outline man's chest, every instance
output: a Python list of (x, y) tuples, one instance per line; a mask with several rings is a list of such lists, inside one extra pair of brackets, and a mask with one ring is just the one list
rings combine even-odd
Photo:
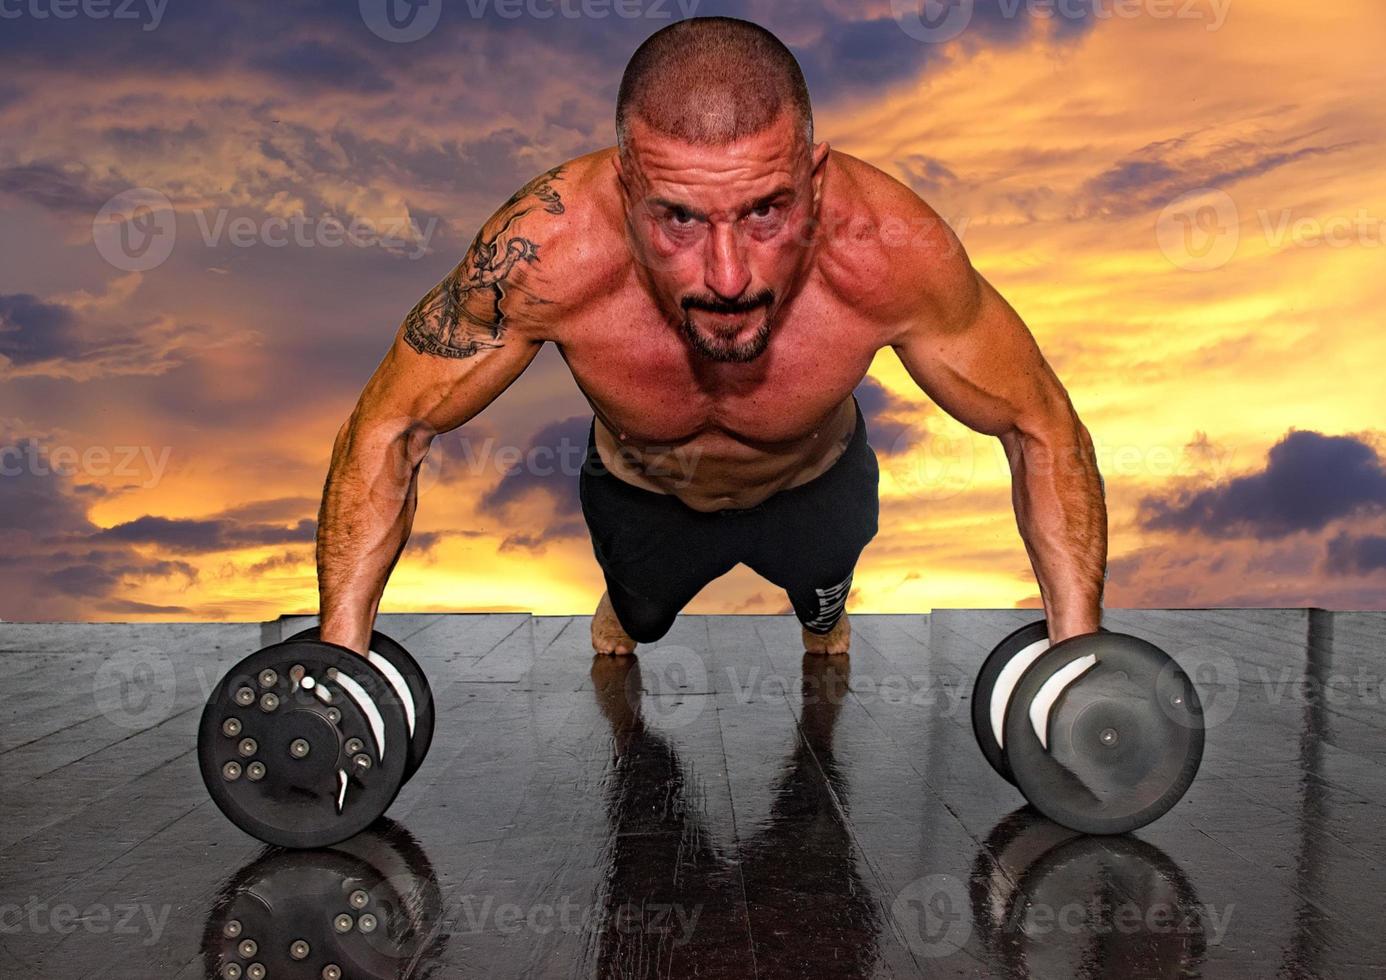
[(560, 348), (578, 384), (606, 425), (634, 445), (679, 446), (710, 432), (720, 432), (749, 445), (769, 447), (808, 438), (851, 393), (866, 373), (879, 346), (878, 331), (846, 309), (810, 299), (787, 310), (773, 326), (770, 344), (761, 356), (748, 364), (716, 363), (693, 351), (678, 329), (649, 310), (633, 310), (615, 302), (573, 324)]

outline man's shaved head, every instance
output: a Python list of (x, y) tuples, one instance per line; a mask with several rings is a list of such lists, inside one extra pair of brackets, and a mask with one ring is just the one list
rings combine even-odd
[(800, 125), (808, 145), (812, 144), (812, 115), (808, 91), (799, 65), (788, 48), (769, 31), (751, 22), (727, 17), (703, 17), (679, 21), (653, 34), (634, 53), (624, 72), (618, 95), (616, 120), (618, 143), (623, 154), (628, 148), (630, 120), (637, 118), (657, 133), (700, 145), (726, 145), (765, 130), (787, 110)]

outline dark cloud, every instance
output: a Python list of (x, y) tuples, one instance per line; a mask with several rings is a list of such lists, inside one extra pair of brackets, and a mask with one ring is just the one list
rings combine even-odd
[(148, 515), (95, 533), (93, 540), (112, 541), (157, 546), (176, 553), (196, 554), (268, 545), (313, 541), (317, 522), (305, 518), (290, 526), (270, 524), (244, 524), (236, 520), (221, 517), (208, 519), (170, 518)]
[(499, 482), (480, 499), (479, 510), (510, 521), (517, 512), (515, 505), (526, 498), (539, 497), (551, 502), (556, 518), (544, 527), (528, 527), (510, 532), (502, 540), (497, 550), (502, 552), (520, 550), (540, 552), (551, 542), (586, 535), (585, 523), (578, 516), (581, 510), (578, 483), (592, 420), (590, 416), (577, 415), (544, 426), (529, 439), (523, 448), (520, 460), (509, 467)]
[(381, 68), (375, 66), (363, 56), (361, 50), (316, 40), (309, 40), (270, 50), (262, 50), (250, 59), (250, 64), (294, 88), (333, 89), (365, 94), (388, 91), (394, 87)]
[(1369, 534), (1356, 536), (1343, 531), (1327, 542), (1325, 569), (1333, 575), (1350, 575), (1375, 573), (1386, 569), (1386, 535)]
[(957, 175), (944, 164), (935, 158), (920, 154), (913, 154), (896, 162), (911, 188), (922, 194), (936, 192), (957, 182)]
[(550, 498), (558, 514), (569, 516), (579, 514), (578, 474), (584, 458), (592, 420), (590, 416), (577, 415), (548, 424), (533, 435), (523, 448), (520, 461), (509, 467), (498, 484), (482, 497), (480, 510), (499, 515), (521, 498), (533, 493), (542, 494)]
[(894, 20), (889, 18), (866, 21), (850, 21), (827, 17), (817, 41), (809, 46), (793, 49), (800, 62), (812, 96), (818, 104), (826, 104), (840, 96), (905, 80), (918, 74), (927, 62), (941, 54), (942, 50), (938, 45), (923, 44), (906, 34)]
[(53, 529), (86, 532), (94, 527), (86, 518), (86, 505), (73, 497), (71, 479), (53, 473), (42, 441), (30, 438), (8, 439), (0, 449), (0, 531), (13, 532)]
[(139, 558), (135, 556), (122, 556), (117, 553), (108, 553), (102, 556), (102, 560), (62, 566), (46, 574), (43, 581), (66, 596), (85, 598), (101, 598), (110, 596), (123, 586), (128, 579), (139, 578), (180, 576), (190, 583), (197, 580), (196, 568), (185, 562)]
[(96, 377), (133, 374), (146, 376), (164, 373), (197, 354), (197, 345), (207, 348), (207, 331), (196, 325), (185, 326), (168, 318), (155, 318), (140, 322), (117, 322), (81, 315), (71, 306), (27, 294), (0, 295), (0, 357), (14, 377), (50, 376), (90, 380)]
[(31, 294), (0, 295), (0, 356), (15, 364), (28, 364), (55, 358), (72, 356), (79, 350), (76, 334), (77, 318), (71, 309), (61, 304), (42, 301)]
[(300, 551), (286, 551), (254, 563), (236, 573), (239, 577), (250, 578), (259, 578), (269, 572), (298, 567), (314, 563), (314, 554), (308, 549)]
[(892, 455), (909, 451), (924, 435), (923, 430), (908, 418), (912, 414), (917, 413), (918, 407), (892, 393), (872, 377), (868, 376), (863, 379), (854, 392), (867, 424), (869, 440), (878, 453)]
[(1149, 144), (1085, 183), (1079, 193), (1079, 211), (1085, 217), (1097, 216), (1124, 217), (1160, 208), (1186, 193), (1207, 189), (1226, 189), (1240, 182), (1292, 164), (1303, 159), (1334, 153), (1347, 147), (1343, 145), (1291, 147), (1285, 144), (1263, 145), (1243, 140), (1223, 142), (1212, 148), (1199, 147), (1187, 136)]
[(155, 125), (137, 127), (117, 126), (109, 127), (102, 131), (102, 137), (112, 145), (126, 151), (155, 154), (176, 154), (194, 150), (208, 142), (209, 130), (197, 122), (189, 121), (178, 127)]
[(1207, 489), (1143, 498), (1138, 522), (1146, 529), (1197, 533), (1216, 538), (1251, 537), (1265, 540), (1281, 538), (1297, 532), (1322, 530), (1332, 520), (1386, 508), (1386, 469), (1373, 447), (1351, 436), (1325, 436), (1315, 431), (1291, 431), (1269, 451), (1265, 470)]
[[(270, 38), (293, 30), (296, 15), (302, 17), (304, 4), (274, 4), (253, 8), (234, 4), (201, 4), (181, 7), (177, 3), (137, 0), (106, 5), (107, 17), (83, 16), (75, 4), (68, 7), (71, 16), (31, 16), (31, 4), (13, 4), (22, 15), (4, 19), (0, 35), (0, 59), (9, 67), (38, 72), (79, 71), (104, 80), (146, 76), (153, 82), (166, 85), (171, 75), (204, 75), (235, 63), (247, 47), (253, 49), (257, 29)], [(161, 19), (149, 13), (154, 5), (163, 9)], [(32, 9), (44, 10), (54, 5), (37, 4)]]
[(45, 439), (29, 436), (7, 437), (0, 446), (0, 529), (5, 533), (5, 547), (0, 556), (0, 617), (6, 620), (87, 619), (139, 611), (117, 594), (132, 594), (147, 580), (176, 578), (192, 584), (197, 578), (196, 568), (184, 561), (143, 554), (128, 542), (100, 540), (100, 529), (87, 517), (87, 508), (94, 498), (67, 473), (53, 469)]
[(586, 537), (589, 533), (584, 520), (562, 521), (546, 526), (541, 532), (515, 532), (505, 537), (497, 548), (498, 552), (527, 551), (541, 554), (550, 543), (560, 540)]
[(9, 194), (59, 213), (78, 216), (88, 222), (113, 195), (130, 187), (129, 182), (94, 176), (81, 162), (63, 162), (40, 159), (0, 168), (0, 193)]
[(135, 614), (143, 615), (158, 614), (176, 614), (187, 615), (194, 611), (185, 606), (173, 605), (160, 605), (147, 603), (126, 599), (106, 599), (102, 605), (102, 610), (107, 613), (126, 615)]
[[(466, 140), (414, 132), (401, 139), (377, 139), (345, 126), (337, 126), (328, 134), (298, 133), (294, 141), (303, 172), (298, 175), (310, 183), (326, 175), (337, 175), (355, 182), (371, 184), (385, 177), (404, 186), (455, 193), (481, 193), (495, 198), (496, 207), (526, 181), (560, 161), (537, 158), (534, 149), (534, 134), (503, 125), (487, 134)], [(287, 152), (283, 154), (284, 163), (295, 162)]]

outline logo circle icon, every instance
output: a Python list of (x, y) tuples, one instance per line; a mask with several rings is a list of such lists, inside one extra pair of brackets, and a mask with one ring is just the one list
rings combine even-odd
[(889, 452), (884, 454), (889, 472), (902, 489), (914, 496), (930, 501), (940, 501), (954, 498), (972, 485), (976, 476), (977, 462), (974, 440), (965, 432), (951, 434), (929, 430), (921, 434), (912, 428), (905, 428), (893, 441)]
[(140, 731), (158, 724), (168, 717), (175, 704), (176, 682), (173, 665), (168, 657), (156, 651), (127, 650), (116, 654), (99, 667), (93, 679), (93, 692), (98, 710), (117, 727), (131, 731)]
[(971, 23), (974, 11), (974, 0), (891, 0), (892, 13), (898, 25), (909, 36), (924, 43), (941, 44), (954, 40), (962, 34)]
[(640, 652), (639, 671), (629, 674), (626, 694), (631, 706), (646, 721), (666, 730), (678, 729), (690, 725), (700, 717), (708, 700), (708, 672), (704, 659), (693, 649), (677, 645), (665, 644)]
[(118, 193), (105, 202), (93, 220), (92, 229), (93, 243), (103, 259), (116, 268), (128, 272), (142, 272), (152, 270), (166, 261), (173, 251), (176, 238), (176, 218), (172, 202), (162, 193), (151, 188), (137, 187)]
[(1173, 265), (1187, 271), (1210, 271), (1223, 267), (1233, 258), (1240, 241), (1240, 224), (1239, 211), (1233, 198), (1225, 192), (1213, 189), (1200, 189), (1183, 195), (1170, 202), (1160, 213), (1156, 222), (1156, 237), (1160, 250)]
[(970, 937), (972, 926), (965, 886), (960, 880), (950, 875), (936, 874), (915, 880), (900, 891), (891, 906), (892, 917), (911, 950), (919, 957), (932, 959), (950, 955), (963, 948)]
[(432, 32), (439, 22), (442, 10), (442, 0), (359, 0), (359, 9), (363, 21), (372, 32), (383, 40), (394, 43), (407, 43), (419, 40)]
[[(1175, 661), (1193, 684), (1202, 708), (1202, 725), (1206, 731), (1229, 721), (1239, 702), (1240, 679), (1237, 660), (1223, 650), (1210, 647), (1199, 647), (1179, 651)], [(1176, 670), (1176, 664), (1165, 667), (1165, 672)], [(1167, 712), (1169, 708), (1160, 702)]]

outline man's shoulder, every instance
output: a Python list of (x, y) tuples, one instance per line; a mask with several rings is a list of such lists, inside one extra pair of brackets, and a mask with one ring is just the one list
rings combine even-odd
[(917, 315), (943, 312), (974, 287), (975, 275), (959, 237), (935, 209), (910, 187), (870, 163), (834, 149), (831, 160), (831, 177), (825, 184), (822, 206), (822, 240), (819, 267), (827, 286), (856, 308), (889, 325)]
[(612, 150), (601, 150), (561, 163), (528, 180), (505, 201), (483, 225), (471, 247), (471, 255), (495, 270), (505, 267), (507, 284), (530, 297), (529, 310), (538, 319), (551, 319), (540, 312), (570, 312), (601, 293), (629, 262), (622, 261), (623, 239), (615, 199), (616, 181), (610, 158)]

